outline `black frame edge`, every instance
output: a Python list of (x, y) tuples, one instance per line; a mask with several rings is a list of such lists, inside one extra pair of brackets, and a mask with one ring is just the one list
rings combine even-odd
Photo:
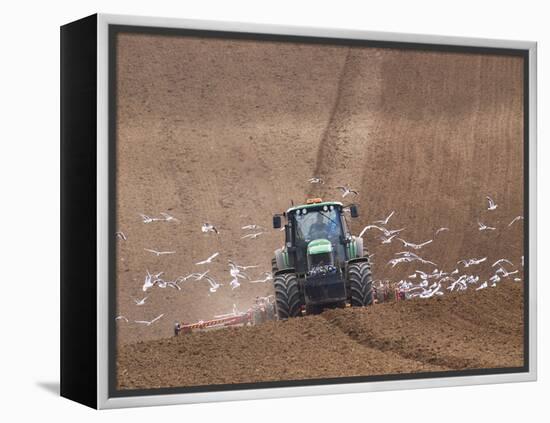
[(97, 15), (92, 15), (60, 27), (60, 148), (61, 152), (60, 179), (61, 198), (60, 207), (60, 280), (60, 390), (61, 396), (93, 408), (97, 407), (97, 195)]

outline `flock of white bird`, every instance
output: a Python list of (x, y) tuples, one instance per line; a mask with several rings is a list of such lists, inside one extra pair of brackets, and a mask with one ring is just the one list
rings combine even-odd
[[(451, 230), (445, 226), (436, 230), (432, 239), (417, 243), (407, 241), (400, 234), (407, 228), (389, 229), (388, 225), (396, 211), (392, 211), (385, 219), (375, 221), (363, 228), (359, 234), (360, 238), (373, 229), (380, 232), (379, 239), (383, 245), (398, 241), (406, 250), (395, 253), (393, 258), (386, 263), (393, 268), (402, 263), (418, 263), (433, 266), (432, 272), (417, 270), (406, 278), (396, 282), (385, 280), (374, 281), (380, 285), (393, 285), (405, 294), (406, 298), (428, 298), (443, 295), (445, 291), (461, 291), (472, 287), (478, 290), (496, 286), (502, 280), (518, 274), (520, 269), (509, 270), (515, 265), (508, 258), (501, 258), (492, 264), (493, 274), (489, 279), (482, 281), (479, 275), (459, 270), (474, 268), (485, 262), (488, 257), (476, 258), (469, 258), (458, 261), (455, 269), (449, 272), (445, 272), (439, 269), (437, 264), (420, 256), (417, 251), (432, 243), (439, 234)], [(162, 278), (164, 271), (153, 274), (147, 270), (142, 288), (144, 293), (154, 287), (181, 290), (180, 284), (190, 280), (197, 282), (202, 281), (206, 282), (210, 293), (216, 293), (224, 284), (217, 280), (210, 274), (210, 269), (194, 272), (169, 280)], [(229, 287), (233, 290), (239, 288), (242, 283), (265, 283), (273, 280), (272, 272), (263, 272), (259, 278), (254, 280), (247, 274), (246, 270), (259, 267), (258, 265), (244, 266), (238, 264), (228, 259)], [(244, 232), (240, 239), (256, 239), (267, 232), (261, 225), (250, 224), (240, 227)], [(176, 218), (166, 213), (160, 213), (160, 217), (153, 217), (140, 213), (143, 224), (156, 222), (178, 222)], [(220, 230), (212, 223), (206, 222), (201, 225), (201, 233), (206, 234), (212, 233), (220, 237)], [(218, 251), (206, 258), (194, 264), (200, 268), (213, 263), (221, 255)], [(357, 191), (348, 186), (334, 187), (341, 192), (342, 198), (352, 195), (358, 196)], [(161, 251), (144, 247), (144, 250), (158, 257), (176, 254), (176, 251)], [(151, 320), (133, 320), (134, 323), (150, 326), (165, 315), (161, 314)], [(487, 196), (487, 211), (494, 211), (498, 206), (491, 197)], [(477, 221), (479, 231), (496, 231), (496, 228)], [(141, 299), (132, 298), (136, 306), (143, 306), (148, 298), (147, 296)], [(313, 177), (307, 180), (312, 184), (324, 184), (323, 178)], [(120, 231), (115, 234), (119, 240), (126, 241), (128, 237)], [(523, 216), (517, 216), (509, 222), (508, 227), (523, 219)], [(117, 316), (116, 320), (129, 321), (125, 316)], [(514, 280), (518, 282), (522, 280), (515, 276)], [(523, 255), (520, 263), (523, 268)]]
[[(166, 288), (181, 290), (181, 284), (187, 281), (204, 281), (208, 283), (208, 289), (210, 293), (214, 293), (225, 284), (216, 280), (210, 273), (210, 269), (201, 272), (199, 271), (190, 273), (185, 276), (179, 276), (172, 280), (163, 278), (164, 272), (152, 273), (146, 270), (142, 291), (146, 292), (155, 287), (163, 289)], [(239, 288), (242, 282), (254, 284), (259, 283), (265, 283), (273, 279), (271, 272), (265, 272), (257, 279), (253, 280), (246, 271), (260, 266), (254, 265), (245, 266), (237, 264), (233, 260), (228, 260), (228, 271), (231, 278), (228, 284), (232, 290)], [(255, 239), (266, 233), (261, 226), (253, 224), (242, 226), (241, 230), (248, 232), (240, 238), (242, 239)], [(139, 214), (144, 224), (156, 222), (178, 222), (178, 219), (166, 213), (160, 213), (160, 217), (153, 217), (143, 214)], [(203, 260), (196, 262), (195, 266), (204, 268), (205, 265), (211, 264), (220, 256), (220, 252), (215, 252)], [(201, 232), (205, 234), (212, 232), (217, 236), (221, 233), (213, 224), (205, 223), (201, 227)], [(164, 251), (148, 248), (143, 249), (157, 257), (176, 254), (176, 251)], [(164, 316), (164, 313), (151, 320), (133, 320), (132, 323), (150, 326)], [(149, 297), (149, 295), (141, 299), (132, 298), (136, 306), (143, 306)], [(127, 241), (127, 236), (121, 231), (115, 233), (115, 235), (120, 241)], [(118, 315), (115, 320), (130, 323), (129, 319), (122, 315)]]
[[(366, 235), (367, 231), (374, 230), (381, 232), (379, 238), (382, 244), (389, 244), (395, 239), (401, 243), (409, 250), (395, 253), (393, 258), (388, 261), (387, 266), (394, 267), (402, 263), (417, 263), (430, 265), (434, 269), (430, 272), (417, 270), (406, 278), (396, 282), (385, 280), (375, 281), (381, 286), (385, 285), (394, 286), (405, 294), (406, 298), (427, 298), (444, 295), (444, 292), (462, 291), (471, 287), (480, 290), (490, 287), (496, 287), (499, 282), (507, 278), (514, 277), (514, 281), (521, 282), (519, 266), (515, 266), (509, 258), (502, 258), (494, 262), (491, 267), (493, 275), (485, 281), (473, 270), (486, 261), (488, 257), (462, 259), (457, 262), (454, 270), (446, 272), (439, 269), (437, 264), (410, 250), (419, 250), (432, 243), (439, 233), (451, 230), (445, 227), (437, 229), (433, 238), (420, 243), (409, 242), (397, 236), (406, 228), (391, 230), (386, 227), (396, 211), (392, 211), (385, 219), (374, 222), (368, 225), (360, 232), (360, 236)], [(498, 206), (491, 197), (487, 196), (487, 211), (494, 211)], [(479, 231), (496, 231), (496, 228), (477, 221)], [(508, 228), (524, 218), (523, 216), (517, 216), (508, 223)], [(520, 266), (524, 267), (524, 259), (522, 255)]]

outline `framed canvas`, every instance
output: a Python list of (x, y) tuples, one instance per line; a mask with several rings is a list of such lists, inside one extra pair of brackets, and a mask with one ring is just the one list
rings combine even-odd
[(96, 14), (61, 27), (61, 395), (92, 407), (106, 408), (536, 380), (536, 42), (527, 42)]

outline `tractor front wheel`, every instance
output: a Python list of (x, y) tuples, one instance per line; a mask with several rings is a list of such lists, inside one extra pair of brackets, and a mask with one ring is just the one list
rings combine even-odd
[(373, 302), (373, 293), (372, 278), (370, 264), (367, 260), (366, 262), (359, 262), (351, 264), (348, 268), (349, 298), (352, 307), (359, 307), (371, 305)]
[(276, 308), (279, 319), (287, 319), (291, 317), (295, 317), (300, 315), (302, 306), (302, 301), (296, 276), (294, 273), (285, 273), (274, 277), (274, 286), (276, 301)]

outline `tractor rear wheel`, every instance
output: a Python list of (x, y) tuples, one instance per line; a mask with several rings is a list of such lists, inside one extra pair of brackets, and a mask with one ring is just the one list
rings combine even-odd
[(274, 277), (274, 286), (276, 301), (276, 308), (279, 319), (286, 319), (300, 315), (302, 305), (302, 301), (296, 276), (294, 273), (285, 273)]
[(371, 270), (369, 261), (359, 262), (349, 265), (348, 270), (349, 298), (352, 307), (359, 307), (371, 305), (373, 302), (373, 291)]

